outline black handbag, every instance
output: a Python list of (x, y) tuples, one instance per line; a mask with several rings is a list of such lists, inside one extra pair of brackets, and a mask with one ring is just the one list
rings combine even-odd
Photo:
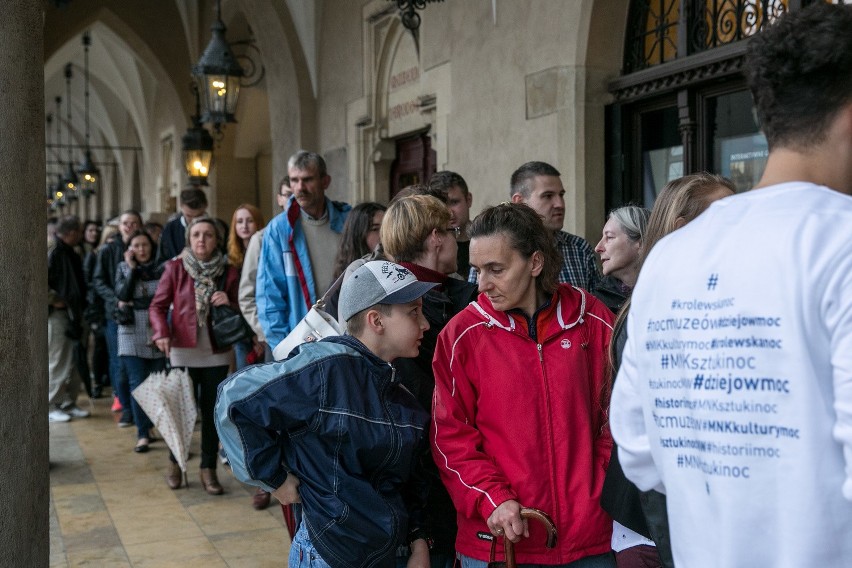
[[(239, 311), (226, 304), (227, 305), (215, 306), (211, 305), (210, 310), (212, 325), (212, 329), (213, 341), (218, 349), (223, 349), (241, 341), (249, 339), (254, 336), (254, 332), (243, 317)], [(224, 288), (224, 282), (225, 276), (223, 273), (222, 284), (221, 288)]]
[(132, 325), (135, 320), (134, 308), (132, 304), (128, 304), (121, 307), (116, 307), (113, 313), (114, 320), (117, 324), (124, 325)]

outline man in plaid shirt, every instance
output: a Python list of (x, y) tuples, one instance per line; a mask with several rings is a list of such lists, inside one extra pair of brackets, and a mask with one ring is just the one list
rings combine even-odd
[(554, 232), (556, 245), (563, 258), (563, 264), (557, 280), (561, 283), (568, 283), (587, 290), (597, 289), (601, 277), (596, 261), (595, 253), (589, 243), (581, 237), (562, 231), (565, 214), (564, 190), (560, 177), (560, 172), (545, 162), (532, 161), (522, 165), (511, 175), (511, 200), (515, 203), (525, 203), (534, 209), (543, 219), (545, 226)]

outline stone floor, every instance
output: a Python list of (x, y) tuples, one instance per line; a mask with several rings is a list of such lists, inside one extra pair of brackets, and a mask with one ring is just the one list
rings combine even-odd
[[(117, 429), (118, 415), (110, 412), (110, 399), (94, 400), (91, 417), (50, 426), (50, 567), (96, 566), (111, 567), (280, 567), (286, 564), (289, 542), (280, 507), (276, 502), (266, 511), (255, 511), (251, 506), (251, 489), (239, 483), (225, 466), (219, 466), (218, 473), (226, 494), (210, 497), (202, 490), (198, 477), (199, 434), (196, 428), (189, 468), (189, 487), (173, 491), (168, 488), (163, 477), (168, 459), (168, 450), (162, 441), (155, 442), (147, 454), (134, 454), (135, 428)], [(89, 402), (82, 396), (81, 407)]]

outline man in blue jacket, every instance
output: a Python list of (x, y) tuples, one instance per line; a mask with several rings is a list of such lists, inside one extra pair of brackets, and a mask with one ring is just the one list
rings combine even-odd
[(343, 284), (338, 305), (341, 319), (348, 322), (348, 334), (302, 345), (285, 361), (250, 367), (220, 385), (215, 415), (216, 425), (237, 479), (264, 488), (284, 503), (302, 502), (302, 521), (291, 546), (290, 567), (309, 561), (316, 567), (393, 567), (398, 546), (410, 544), (413, 562), (429, 564), (423, 509), (428, 490), (421, 461), (428, 451), (426, 428), (429, 416), (402, 384), (391, 362), (400, 357), (417, 357), (423, 334), (430, 327), (422, 313), (422, 296), (438, 284), (418, 281), (408, 269), (387, 261), (371, 261), (360, 267)]
[(268, 345), (273, 349), (281, 342), (306, 314), (315, 301), (329, 288), (333, 281), (334, 261), (346, 217), (351, 208), (348, 204), (331, 201), (324, 195), (332, 179), (327, 172), (325, 160), (318, 154), (301, 150), (288, 159), (288, 173), (292, 192), (285, 213), (274, 218), (265, 229), (257, 275), (256, 300), (259, 320), (266, 336)]

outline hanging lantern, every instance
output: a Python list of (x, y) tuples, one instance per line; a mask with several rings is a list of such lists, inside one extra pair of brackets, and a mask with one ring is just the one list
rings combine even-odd
[(67, 198), (67, 193), (65, 190), (64, 180), (62, 174), (57, 174), (57, 182), (53, 186), (52, 192), (54, 197), (54, 206), (58, 207), (62, 207), (66, 205), (68, 201)]
[(70, 201), (74, 201), (78, 198), (77, 191), (79, 180), (73, 167), (72, 152), (72, 140), (71, 127), (72, 123), (71, 110), (71, 90), (72, 64), (68, 63), (65, 68), (66, 90), (67, 131), (68, 149), (68, 161), (66, 170), (61, 182), (66, 199)]
[(185, 168), (191, 185), (207, 185), (207, 179), (212, 164), (214, 140), (209, 133), (201, 124), (197, 117), (194, 117), (194, 126), (188, 129), (182, 140), (182, 149)]
[(221, 20), (220, 3), (217, 1), (217, 18), (211, 27), (212, 37), (197, 64), (192, 67), (192, 75), (195, 77), (202, 101), (201, 123), (212, 123), (218, 131), (225, 123), (234, 123), (241, 79), (245, 73), (236, 59), (225, 37), (226, 27)]
[(189, 178), (189, 183), (196, 186), (207, 185), (207, 179), (212, 166), (214, 141), (209, 132), (203, 127), (200, 117), (200, 102), (199, 91), (196, 85), (192, 84), (191, 88), (194, 94), (196, 102), (196, 114), (192, 117), (193, 125), (182, 138), (182, 151), (185, 169)]
[(84, 157), (76, 169), (79, 176), (79, 188), (84, 197), (89, 197), (95, 194), (97, 190), (100, 173), (98, 169), (93, 163), (89, 143), (90, 138), (89, 119), (89, 59), (88, 54), (91, 41), (89, 33), (85, 32), (82, 38), (84, 49), (84, 84), (85, 106), (85, 148)]
[(92, 161), (91, 155), (91, 151), (87, 149), (84, 154), (84, 158), (78, 166), (77, 172), (79, 176), (78, 185), (80, 191), (84, 197), (89, 197), (96, 194), (100, 175), (99, 170)]
[(71, 162), (69, 162), (65, 171), (65, 173), (61, 180), (61, 185), (67, 199), (72, 202), (78, 199), (77, 191), (79, 184), (79, 180)]

